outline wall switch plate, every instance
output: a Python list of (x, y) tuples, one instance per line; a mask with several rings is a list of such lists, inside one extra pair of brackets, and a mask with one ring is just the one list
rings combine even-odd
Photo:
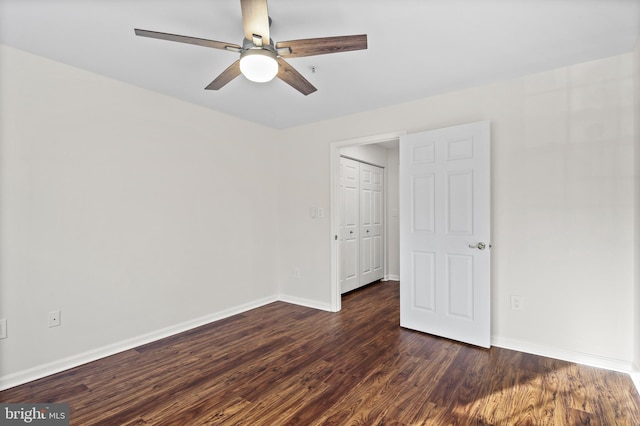
[(4, 317), (3, 319), (0, 319), (0, 339), (4, 339), (7, 338), (7, 321)]
[(51, 327), (56, 327), (61, 325), (61, 314), (60, 310), (56, 310), (58, 311), (53, 311), (49, 312), (48, 321), (48, 325), (51, 329)]

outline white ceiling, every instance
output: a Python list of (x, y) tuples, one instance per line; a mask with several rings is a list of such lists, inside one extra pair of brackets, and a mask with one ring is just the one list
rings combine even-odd
[(203, 47), (134, 36), (133, 28), (139, 28), (242, 44), (243, 33), (239, 0), (0, 0), (0, 43), (271, 127), (285, 128), (382, 107), (432, 95), (631, 51), (640, 37), (640, 0), (269, 0), (269, 13), (273, 20), (271, 34), (274, 41), (367, 33), (369, 50), (287, 60), (319, 90), (306, 97), (278, 79), (265, 84), (252, 83), (240, 76), (219, 91), (205, 91), (204, 87), (237, 58), (238, 54)]

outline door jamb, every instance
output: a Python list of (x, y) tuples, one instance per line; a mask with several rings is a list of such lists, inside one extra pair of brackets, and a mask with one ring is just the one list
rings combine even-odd
[(374, 144), (396, 139), (407, 134), (407, 130), (401, 130), (388, 133), (373, 135), (352, 139), (337, 141), (330, 143), (330, 163), (331, 207), (331, 281), (331, 312), (337, 312), (341, 310), (340, 276), (339, 241), (337, 240), (339, 223), (339, 181), (340, 149), (351, 146)]

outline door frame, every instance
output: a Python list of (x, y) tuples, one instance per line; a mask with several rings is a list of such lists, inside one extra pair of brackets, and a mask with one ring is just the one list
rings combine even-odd
[[(339, 242), (337, 238), (339, 230), (339, 187), (340, 181), (339, 177), (340, 169), (340, 149), (352, 146), (375, 144), (397, 139), (407, 134), (406, 129), (392, 132), (367, 136), (351, 139), (337, 141), (330, 143), (330, 181), (331, 203), (331, 278), (330, 282), (331, 302), (331, 312), (337, 312), (341, 310), (340, 275), (340, 259)], [(385, 272), (386, 274), (387, 248), (387, 238), (384, 239), (385, 253)], [(385, 189), (386, 187), (386, 175), (385, 177)], [(386, 224), (384, 231), (386, 235)], [(385, 212), (386, 210), (386, 200), (385, 202)]]

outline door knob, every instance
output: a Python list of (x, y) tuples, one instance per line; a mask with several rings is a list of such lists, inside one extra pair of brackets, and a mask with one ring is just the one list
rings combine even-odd
[(474, 245), (470, 244), (467, 246), (470, 248), (476, 248), (480, 250), (484, 250), (486, 248), (486, 244), (483, 242), (478, 242), (478, 243)]

